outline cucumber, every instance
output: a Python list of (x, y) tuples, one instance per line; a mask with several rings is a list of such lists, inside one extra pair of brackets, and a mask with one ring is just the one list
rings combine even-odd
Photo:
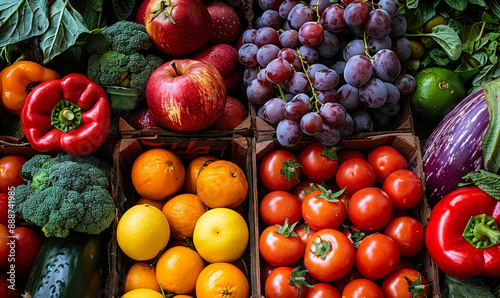
[(50, 237), (45, 240), (36, 258), (28, 279), (25, 293), (26, 297), (39, 298), (61, 298), (65, 297), (78, 298), (96, 297), (101, 288), (101, 271), (100, 266), (103, 262), (106, 249), (98, 235), (90, 235), (74, 233), (66, 238)]

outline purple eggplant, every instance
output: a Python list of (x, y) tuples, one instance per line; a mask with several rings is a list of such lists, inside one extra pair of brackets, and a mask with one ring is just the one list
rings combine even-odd
[(490, 118), (487, 105), (482, 88), (470, 94), (464, 99), (450, 112), (445, 117), (434, 130), (425, 144), (423, 151), (423, 161), (426, 184), (426, 193), (431, 205), (435, 204), (446, 195), (455, 190), (460, 182), (464, 182), (463, 178), (467, 173), (479, 171), (483, 164), (482, 139), (488, 127)]

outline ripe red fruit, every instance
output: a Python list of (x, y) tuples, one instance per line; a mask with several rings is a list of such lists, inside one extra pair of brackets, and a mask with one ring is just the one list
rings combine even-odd
[(224, 110), (222, 114), (218, 120), (214, 123), (213, 128), (219, 130), (227, 131), (232, 130), (246, 119), (248, 115), (247, 109), (245, 107), (241, 102), (231, 96), (227, 96), (226, 105)]
[(222, 43), (227, 44), (234, 45), (238, 39), (242, 31), (240, 18), (234, 8), (227, 4), (219, 1), (215, 1), (206, 5), (211, 17), (212, 25), (212, 33), (208, 41), (209, 44), (215, 44)]
[(148, 34), (156, 48), (168, 55), (175, 57), (181, 57), (195, 52), (205, 45), (211, 34), (211, 19), (210, 14), (204, 4), (199, 0), (151, 0), (146, 9), (145, 27)]

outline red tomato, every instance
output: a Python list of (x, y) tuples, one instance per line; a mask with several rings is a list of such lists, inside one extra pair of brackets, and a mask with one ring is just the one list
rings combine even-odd
[(385, 180), (383, 184), (383, 189), (389, 196), (393, 202), (394, 208), (401, 209), (408, 209), (416, 206), (421, 201), (424, 191), (423, 183), (412, 171), (402, 169), (404, 170), (398, 170), (390, 174)]
[(23, 277), (29, 275), (37, 254), (40, 248), (42, 243), (41, 239), (38, 234), (29, 228), (25, 227), (18, 227), (12, 230), (12, 234), (13, 238), (9, 238), (9, 242), (7, 245), (11, 248), (11, 241), (15, 241), (15, 256), (11, 256), (10, 252), (9, 254), (8, 262), (4, 266), (4, 267), (8, 275), (11, 267), (11, 263), (15, 265), (15, 269), (16, 277)]
[(383, 184), (388, 175), (397, 170), (404, 169), (408, 169), (406, 160), (395, 148), (391, 146), (386, 145), (378, 147), (371, 152), (367, 157), (367, 161), (374, 169), (376, 173), (376, 183)]
[(299, 162), (302, 166), (301, 170), (304, 175), (311, 180), (317, 182), (327, 181), (334, 178), (339, 166), (339, 162), (336, 155), (336, 148), (324, 146), (318, 143), (311, 143), (302, 149), (299, 155)]
[(308, 288), (305, 298), (341, 298), (341, 296), (338, 290), (333, 286), (327, 283), (315, 283), (312, 288)]
[(307, 195), (302, 205), (302, 216), (306, 224), (312, 228), (319, 231), (319, 230), (328, 228), (335, 229), (339, 227), (345, 219), (346, 213), (346, 209), (343, 202), (332, 196), (333, 193), (326, 191), (316, 190)]
[(344, 289), (342, 293), (342, 298), (364, 298), (368, 297), (373, 298), (384, 298), (383, 292), (378, 285), (374, 282), (370, 280), (366, 279), (356, 279), (347, 284)]
[[(406, 277), (412, 281), (412, 282), (416, 282), (420, 276), (420, 282), (418, 282), (414, 285), (426, 285), (428, 284), (424, 276), (417, 271), (413, 269), (403, 268), (393, 272), (384, 279), (381, 287), (385, 298), (409, 298), (414, 297), (421, 298), (425, 297), (421, 295), (412, 296), (412, 291), (408, 290), (409, 286), (407, 280), (404, 278)], [(428, 298), (429, 292), (429, 287), (424, 287), (423, 291)]]
[(393, 220), (386, 226), (384, 230), (384, 234), (392, 238), (398, 246), (401, 257), (408, 257), (413, 256), (420, 252), (424, 246), (425, 238), (425, 231), (423, 225), (417, 220), (411, 217), (400, 217)]
[(363, 188), (372, 186), (375, 184), (376, 176), (375, 170), (373, 168), (369, 163), (363, 160), (359, 159), (351, 159), (341, 164), (337, 172), (336, 179), (337, 184), (340, 189), (346, 189), (343, 191), (347, 194), (351, 195), (358, 190)]
[(349, 150), (345, 151), (339, 152), (337, 156), (338, 156), (340, 164), (341, 164), (348, 160), (353, 159), (359, 159), (366, 160), (364, 154), (359, 151), (353, 150)]
[(295, 235), (287, 234), (292, 232), (288, 230), (289, 226), (285, 226), (286, 231), (281, 234), (276, 232), (281, 230), (278, 226), (274, 225), (268, 227), (261, 233), (259, 241), (259, 248), (261, 255), (265, 261), (275, 266), (288, 266), (294, 264), (300, 260), (304, 253), (304, 244), (299, 236)]
[(15, 187), (22, 184), (26, 184), (26, 181), (21, 177), (20, 172), (21, 174), (23, 164), (27, 161), (27, 158), (17, 155), (8, 155), (0, 159), (0, 191), (6, 193), (9, 191), (9, 187)]
[(374, 187), (369, 187), (359, 190), (351, 196), (348, 207), (348, 215), (351, 222), (361, 230), (369, 231), (373, 231), (381, 229), (389, 222), (393, 208), (392, 206), (392, 202), (386, 193), (381, 189)]
[(304, 244), (304, 246), (306, 246), (308, 242), (312, 239), (317, 231), (311, 228), (306, 224), (302, 224), (296, 228), (295, 227), (295, 231), (302, 240)]
[(315, 233), (315, 239), (307, 244), (304, 256), (304, 265), (310, 275), (318, 281), (329, 282), (341, 279), (349, 273), (354, 263), (354, 247), (344, 234), (337, 230), (331, 229), (323, 229)]
[(362, 278), (364, 278), (364, 276), (357, 270), (356, 266), (353, 266), (349, 273), (343, 278), (340, 279), (334, 282), (333, 285), (340, 291), (338, 292), (342, 292), (347, 284), (354, 280)]
[[(265, 283), (265, 298), (278, 298), (291, 297), (304, 298), (307, 290), (307, 287), (304, 285), (298, 285), (292, 281), (297, 279), (293, 277), (298, 273), (299, 268), (294, 269), (290, 267), (276, 267), (269, 275)], [(288, 282), (291, 280), (292, 285)]]
[[(260, 164), (259, 172), (261, 181), (266, 188), (272, 191), (277, 190), (289, 191), (299, 183), (301, 171), (299, 161), (295, 155), (285, 150), (277, 149), (265, 155)], [(281, 173), (282, 171), (286, 174)]]
[(0, 193), (0, 224), (7, 226), (8, 224), (8, 212), (9, 208), (8, 207), (8, 194), (4, 193)]
[(395, 269), (395, 271), (399, 269), (406, 268), (413, 269), (415, 267), (408, 259), (400, 257), (400, 258), (397, 265)]
[(9, 239), (8, 240), (9, 232), (9, 231), (7, 227), (2, 224), (0, 224), (0, 267), (1, 267), (7, 262), (10, 248), (8, 245)]
[(310, 180), (306, 180), (301, 182), (293, 189), (292, 194), (298, 198), (300, 202), (303, 202), (306, 196), (307, 196), (307, 192), (310, 192), (311, 190), (311, 183), (314, 185), (318, 186), (318, 184), (316, 183), (314, 183)]
[(261, 282), (262, 290), (264, 293), (265, 287), (265, 283), (268, 277), (273, 270), (277, 267), (265, 262), (264, 263), (261, 267), (261, 272), (260, 270), (261, 278)]
[(288, 217), (288, 222), (292, 224), (297, 222), (301, 219), (302, 215), (301, 210), (301, 202), (292, 194), (288, 192), (284, 191), (273, 191), (266, 195), (262, 200), (260, 204), (260, 215), (264, 222), (268, 225), (273, 225), (277, 224), (282, 225), (284, 224), (286, 218)]
[(383, 234), (371, 234), (362, 240), (356, 251), (355, 258), (355, 263), (358, 270), (364, 277), (375, 280), (384, 278), (396, 268), (399, 260), (399, 249), (395, 242), (389, 237)]

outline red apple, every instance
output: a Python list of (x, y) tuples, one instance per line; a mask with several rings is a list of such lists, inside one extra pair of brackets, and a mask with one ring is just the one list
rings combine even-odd
[(227, 131), (232, 130), (246, 119), (248, 115), (247, 109), (245, 107), (241, 102), (231, 96), (227, 96), (227, 100), (225, 108), (220, 118), (214, 123), (213, 128), (219, 130)]
[(181, 57), (195, 52), (201, 48), (208, 40), (211, 34), (211, 19), (210, 14), (204, 4), (199, 0), (151, 0), (147, 6), (145, 24), (146, 30), (153, 43), (159, 50), (168, 55), (176, 57)]
[(181, 59), (168, 62), (158, 68), (151, 76), (148, 82), (146, 94), (147, 103), (154, 117), (162, 127), (170, 130), (179, 131), (200, 131), (212, 125), (221, 115), (224, 109), (226, 102), (226, 88), (222, 77), (218, 70), (209, 64), (200, 61), (189, 59)]
[(195, 54), (192, 58), (209, 64), (216, 68), (222, 76), (226, 85), (227, 94), (234, 95), (239, 94), (243, 78), (243, 68), (238, 59), (238, 53), (235, 48), (227, 44), (217, 44), (208, 47)]
[(137, 11), (136, 16), (136, 23), (140, 24), (145, 25), (145, 15), (148, 3), (151, 1), (149, 0), (144, 0), (140, 5)]
[(146, 127), (160, 127), (160, 126), (154, 117), (149, 108), (147, 105), (143, 105), (130, 112), (130, 114), (124, 119), (134, 128), (140, 130), (144, 129)]
[(217, 1), (206, 4), (206, 6), (211, 16), (212, 24), (212, 33), (208, 41), (209, 44), (215, 44), (222, 43), (234, 45), (236, 42), (242, 31), (240, 18), (238, 14), (233, 7), (225, 3)]

